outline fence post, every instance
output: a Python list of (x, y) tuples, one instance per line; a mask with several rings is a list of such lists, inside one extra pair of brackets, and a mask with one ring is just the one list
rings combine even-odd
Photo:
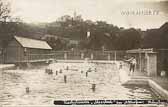
[(67, 83), (67, 77), (68, 76), (64, 75), (64, 83)]
[(56, 59), (56, 52), (52, 54), (55, 56), (53, 56), (55, 61)]
[(94, 56), (92, 52), (91, 54), (91, 58), (93, 61)]
[(140, 64), (139, 66), (140, 68), (139, 69), (141, 73), (142, 71), (142, 57), (140, 52), (139, 54), (139, 60)]
[(112, 59), (110, 57), (110, 53), (108, 53), (108, 60)]
[(115, 63), (116, 61), (116, 56), (117, 58), (116, 54), (116, 50), (114, 53)]
[(64, 55), (64, 59), (67, 59), (67, 53), (65, 51)]
[(84, 59), (84, 54), (85, 53), (81, 52), (81, 59)]
[(31, 59), (31, 55), (29, 51), (28, 53), (28, 61), (29, 63)]

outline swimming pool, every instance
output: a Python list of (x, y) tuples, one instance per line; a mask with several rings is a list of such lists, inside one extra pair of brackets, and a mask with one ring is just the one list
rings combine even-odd
[[(53, 100), (130, 100), (135, 99), (139, 100), (144, 99), (160, 99), (152, 91), (149, 86), (143, 85), (134, 85), (126, 86), (122, 85), (124, 78), (121, 74), (127, 75), (127, 72), (121, 73), (118, 67), (118, 64), (114, 63), (90, 63), (92, 62), (70, 63), (60, 62), (58, 63), (54, 63), (47, 66), (43, 66), (37, 69), (29, 69), (21, 70), (23, 69), (13, 70), (6, 70), (1, 73), (1, 84), (0, 92), (2, 93), (0, 96), (0, 103), (4, 105), (53, 105)], [(45, 73), (46, 69), (50, 69), (54, 72), (50, 75)], [(28, 87), (30, 91), (29, 93), (26, 93), (26, 87)], [(93, 91), (93, 84), (95, 84), (95, 91)], [(66, 75), (66, 83), (64, 81)]]

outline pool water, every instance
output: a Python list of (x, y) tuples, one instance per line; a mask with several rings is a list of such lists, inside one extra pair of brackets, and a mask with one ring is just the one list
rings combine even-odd
[[(124, 100), (139, 99), (137, 100), (146, 99), (158, 99), (158, 97), (151, 91), (150, 87), (146, 86), (126, 86), (122, 85), (124, 79), (120, 77), (121, 71), (120, 73), (117, 64), (113, 63), (108, 64), (92, 63), (55, 63), (48, 66), (36, 69), (16, 70), (8, 70), (1, 72), (0, 77), (0, 82), (1, 80), (0, 87), (0, 103), (4, 105), (53, 105), (53, 100)], [(45, 74), (45, 68), (53, 70), (53, 75)], [(29, 91), (30, 92), (26, 93), (26, 87), (29, 87)], [(93, 84), (95, 84), (95, 92), (92, 88)], [(65, 75), (66, 77), (66, 84), (64, 80)], [(86, 76), (86, 72), (89, 74)], [(125, 71), (125, 75), (127, 74)], [(57, 76), (56, 74), (57, 71)]]

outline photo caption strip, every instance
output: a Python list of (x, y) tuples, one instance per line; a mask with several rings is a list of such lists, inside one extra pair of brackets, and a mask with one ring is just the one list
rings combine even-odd
[(145, 105), (143, 104), (148, 105), (167, 105), (168, 107), (168, 100), (64, 100), (66, 101), (59, 100), (55, 100), (54, 103), (54, 105)]

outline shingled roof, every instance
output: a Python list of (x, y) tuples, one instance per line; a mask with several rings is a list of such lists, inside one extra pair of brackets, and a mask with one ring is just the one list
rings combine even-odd
[(23, 46), (21, 47), (29, 48), (42, 49), (52, 49), (48, 44), (46, 41), (32, 39), (23, 37), (15, 36), (13, 37)]

